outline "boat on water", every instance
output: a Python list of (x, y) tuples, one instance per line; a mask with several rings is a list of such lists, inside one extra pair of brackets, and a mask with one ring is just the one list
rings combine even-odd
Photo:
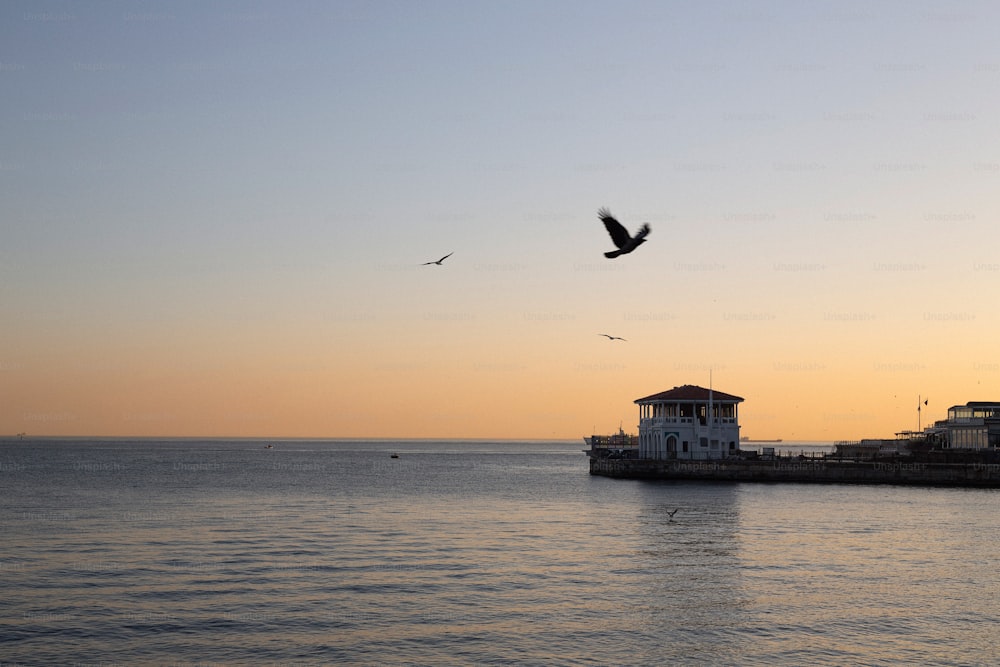
[(618, 434), (604, 435), (596, 434), (583, 438), (589, 449), (582, 450), (590, 457), (619, 459), (624, 458), (636, 458), (639, 450), (639, 435), (627, 434), (620, 426)]
[(743, 436), (739, 439), (741, 443), (780, 443), (783, 441), (781, 438), (773, 439), (752, 439), (747, 436)]
[(587, 445), (592, 448), (628, 448), (633, 447), (637, 448), (639, 444), (639, 439), (638, 435), (630, 434), (626, 434), (620, 426), (618, 434), (604, 435), (597, 435), (585, 436), (584, 440)]

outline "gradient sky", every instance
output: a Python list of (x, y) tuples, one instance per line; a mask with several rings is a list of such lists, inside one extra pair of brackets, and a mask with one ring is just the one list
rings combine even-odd
[[(458, 2), (6, 2), (0, 5), (0, 433), (101, 435), (571, 438), (637, 426), (635, 399), (682, 384), (709, 385), (744, 397), (740, 422), (749, 437), (822, 440), (882, 437), (917, 426), (917, 396), (929, 397), (922, 424), (969, 400), (1000, 400), (1000, 199), (1000, 6), (993, 2)], [(653, 227), (647, 243), (630, 255), (607, 261), (610, 240), (595, 212), (605, 205), (633, 232), (645, 220)], [(442, 266), (419, 265), (454, 251)]]

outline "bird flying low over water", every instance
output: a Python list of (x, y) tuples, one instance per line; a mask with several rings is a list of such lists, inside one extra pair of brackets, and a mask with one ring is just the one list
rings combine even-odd
[(603, 253), (605, 257), (612, 258), (631, 252), (640, 245), (645, 242), (645, 238), (651, 230), (648, 223), (644, 223), (634, 237), (630, 236), (628, 232), (611, 214), (607, 208), (600, 208), (597, 215), (603, 222), (606, 228), (618, 250)]
[(599, 335), (607, 337), (610, 341), (619, 340), (626, 342), (627, 342), (627, 340), (623, 338), (614, 336), (612, 336), (608, 334), (600, 333), (602, 334), (597, 334)]
[(672, 520), (674, 516), (677, 512), (680, 509), (678, 508), (671, 511), (666, 512), (669, 516), (671, 520)]
[(432, 265), (430, 264), (438, 265), (442, 265), (442, 262), (453, 254), (453, 252), (446, 255), (435, 261), (426, 262), (421, 265)]

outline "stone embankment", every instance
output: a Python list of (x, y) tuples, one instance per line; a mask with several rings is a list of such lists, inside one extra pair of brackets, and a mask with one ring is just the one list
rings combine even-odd
[(900, 459), (889, 461), (855, 461), (816, 458), (763, 460), (709, 460), (699, 461), (620, 459), (604, 459), (590, 458), (590, 474), (618, 478), (641, 479), (756, 482), (835, 483), (956, 486), (957, 487), (1000, 487), (1000, 464), (969, 462), (923, 462)]

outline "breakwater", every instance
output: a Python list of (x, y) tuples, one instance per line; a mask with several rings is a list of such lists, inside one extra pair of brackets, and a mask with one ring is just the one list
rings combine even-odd
[(758, 482), (834, 483), (863, 484), (928, 485), (967, 487), (1000, 487), (1000, 464), (993, 463), (950, 462), (946, 463), (901, 460), (885, 461), (853, 461), (834, 459), (720, 460), (685, 460), (604, 459), (590, 458), (590, 474), (619, 478), (640, 479)]

